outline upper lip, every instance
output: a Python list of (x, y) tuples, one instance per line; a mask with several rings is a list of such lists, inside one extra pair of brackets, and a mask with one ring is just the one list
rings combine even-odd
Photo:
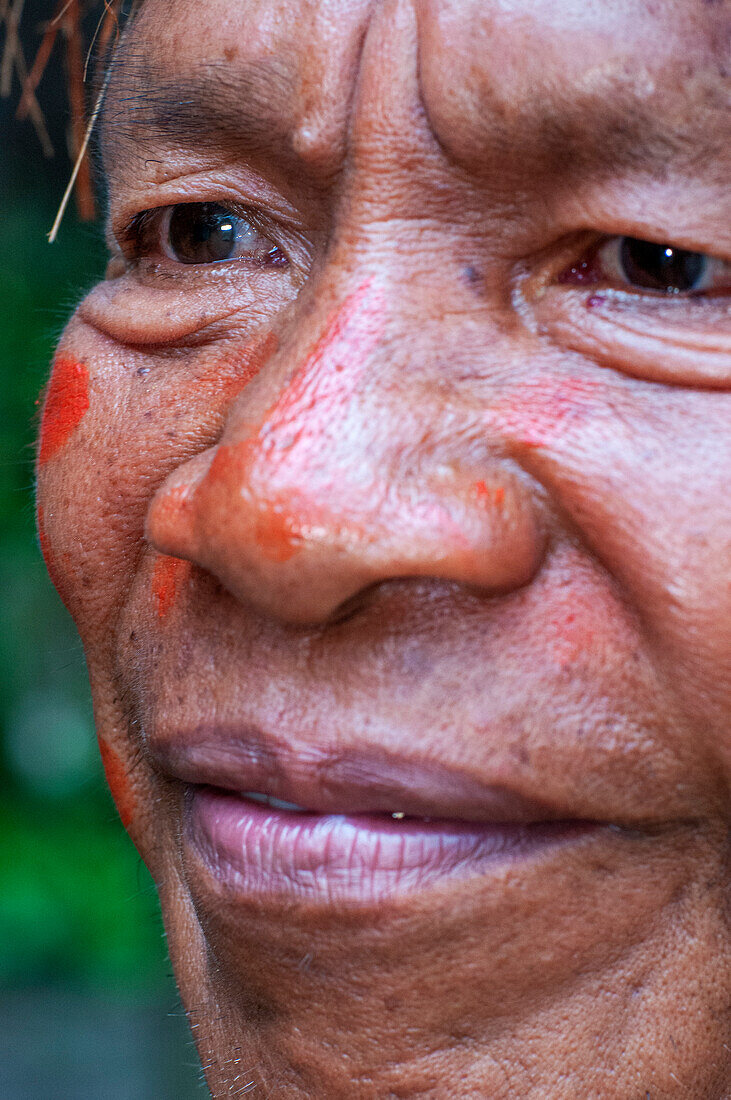
[(263, 734), (258, 728), (239, 729), (198, 729), (149, 742), (150, 751), (157, 765), (167, 774), (186, 783), (213, 786), (237, 792), (261, 792), (321, 814), (403, 813), (412, 816), (490, 823), (531, 823), (569, 819), (572, 815), (518, 790), (516, 785), (496, 776), (494, 781), (431, 760), (390, 753), (379, 747), (349, 748), (286, 744)]

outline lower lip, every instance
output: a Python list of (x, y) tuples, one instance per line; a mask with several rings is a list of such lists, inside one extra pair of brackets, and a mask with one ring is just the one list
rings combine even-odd
[(444, 879), (489, 873), (517, 860), (537, 857), (560, 844), (576, 840), (602, 827), (594, 823), (577, 821), (524, 824), (502, 824), (413, 819), (397, 820), (385, 815), (344, 815), (291, 812), (273, 809), (220, 789), (195, 786), (186, 813), (185, 838), (208, 872), (234, 894), (325, 903), (367, 904), (404, 894), (425, 890)]

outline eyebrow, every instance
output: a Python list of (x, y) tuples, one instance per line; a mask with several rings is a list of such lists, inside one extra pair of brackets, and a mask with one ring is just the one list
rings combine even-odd
[(553, 163), (551, 167), (554, 171), (578, 166), (588, 171), (620, 169), (642, 171), (661, 177), (670, 164), (698, 166), (720, 155), (725, 147), (720, 133), (707, 132), (692, 104), (688, 104), (688, 117), (682, 120), (665, 118), (657, 112), (655, 104), (645, 101), (631, 86), (618, 84), (610, 91), (581, 95), (558, 104), (540, 103), (524, 119), (525, 133), (533, 147), (541, 147)]
[(101, 112), (100, 131), (105, 165), (124, 156), (125, 146), (148, 145), (159, 139), (200, 147), (223, 142), (242, 152), (263, 152), (292, 160), (287, 141), (292, 126), (286, 111), (294, 96), (292, 77), (277, 57), (259, 59), (231, 67), (225, 62), (209, 62), (200, 71), (181, 77), (168, 77), (133, 54), (124, 51), (113, 63), (112, 92), (107, 96)]
[[(168, 75), (122, 44), (112, 64), (112, 91), (102, 108), (100, 130), (105, 168), (124, 158), (127, 148), (152, 145), (157, 139), (197, 149), (226, 144), (240, 154), (258, 154), (304, 169), (289, 139), (296, 120), (297, 93), (292, 71), (278, 55), (229, 64), (224, 60), (209, 62), (181, 77)], [(492, 118), (489, 157), (500, 156), (512, 160), (524, 150), (534, 163), (538, 149), (541, 170), (556, 177), (580, 169), (590, 176), (627, 169), (662, 178), (670, 164), (683, 164), (709, 172), (721, 162), (726, 147), (720, 133), (706, 133), (692, 103), (686, 120), (666, 120), (630, 86), (618, 84), (599, 92), (579, 94), (555, 103), (536, 100), (508, 126)]]

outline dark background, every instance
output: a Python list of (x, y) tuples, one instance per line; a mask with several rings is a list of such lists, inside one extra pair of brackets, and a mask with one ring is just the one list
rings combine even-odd
[[(71, 170), (67, 147), (68, 109), (62, 40), (37, 92), (56, 154), (46, 160), (31, 124), (14, 119), (21, 88), (15, 75), (10, 98), (0, 99), (0, 374), (2, 386), (0, 429), (0, 591), (3, 605), (0, 635), (0, 1035), (0, 1098), (6, 1100), (180, 1100), (207, 1095), (172, 978), (152, 880), (121, 827), (104, 782), (96, 745), (83, 653), (73, 625), (49, 581), (38, 548), (34, 523), (33, 465), (38, 396), (44, 384), (55, 343), (73, 306), (104, 270), (105, 254), (101, 223), (81, 224), (72, 202), (53, 246), (46, 239)], [(39, 25), (53, 14), (55, 3), (25, 0), (20, 36), (29, 65), (40, 43)], [(84, 23), (88, 42), (98, 19), (99, 5), (89, 4)], [(0, 27), (0, 59), (5, 45), (5, 29)]]

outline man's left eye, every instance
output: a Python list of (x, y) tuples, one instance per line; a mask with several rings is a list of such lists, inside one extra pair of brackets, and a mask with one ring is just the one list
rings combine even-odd
[(261, 264), (281, 265), (286, 262), (285, 256), (272, 240), (261, 231), (254, 219), (216, 202), (182, 203), (145, 212), (134, 219), (126, 238), (132, 241), (134, 253), (138, 256), (163, 255), (177, 263), (192, 265), (206, 265), (234, 259), (248, 259)]
[(563, 283), (583, 285), (612, 284), (621, 288), (667, 295), (691, 295), (703, 292), (727, 289), (731, 281), (728, 263), (704, 253), (683, 249), (667, 243), (659, 243), (627, 236), (616, 236), (605, 240), (593, 248), (590, 254), (564, 272), (559, 281)]

